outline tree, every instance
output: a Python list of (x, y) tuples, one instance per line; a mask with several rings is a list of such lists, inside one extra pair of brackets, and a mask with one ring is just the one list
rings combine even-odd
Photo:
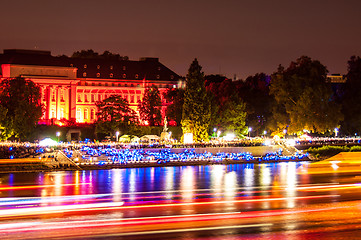
[(209, 137), (208, 132), (211, 113), (211, 108), (209, 100), (205, 86), (204, 73), (200, 71), (202, 68), (198, 62), (196, 58), (190, 66), (187, 76), (186, 81), (186, 87), (184, 97), (184, 102), (182, 116), (182, 121), (181, 121), (183, 133), (193, 133), (193, 138), (195, 142), (209, 141)]
[(108, 134), (112, 136), (116, 131), (120, 131), (123, 134), (130, 131), (132, 127), (138, 123), (138, 118), (136, 112), (130, 108), (127, 100), (118, 95), (111, 95), (110, 97), (100, 102), (96, 102), (97, 110), (97, 116), (98, 118), (96, 124), (96, 131), (99, 133), (103, 133)]
[(252, 76), (247, 77), (245, 81), (236, 81), (235, 83), (237, 86), (239, 94), (244, 101), (247, 107), (246, 109), (247, 115), (246, 122), (248, 126), (252, 127), (253, 131), (257, 133), (263, 133), (266, 129), (272, 114), (271, 107), (274, 100), (269, 92), (269, 88), (270, 78), (263, 73), (259, 73)]
[(74, 52), (71, 57), (74, 58), (81, 58), (94, 59), (98, 59), (117, 60), (129, 60), (129, 57), (127, 56), (121, 56), (118, 54), (114, 54), (107, 50), (102, 53), (104, 54), (100, 54), (91, 49), (87, 50), (83, 50)]
[(246, 126), (246, 115), (247, 117), (246, 108), (246, 104), (236, 95), (233, 96), (235, 97), (231, 97), (222, 107), (219, 108), (223, 111), (220, 111), (219, 124), (221, 127), (225, 129), (225, 131), (230, 131), (234, 133), (239, 137), (245, 137), (243, 136), (247, 134), (248, 129)]
[(345, 133), (351, 135), (357, 134), (357, 133), (361, 134), (361, 97), (359, 91), (361, 88), (361, 57), (352, 56), (348, 62), (348, 69), (347, 80), (344, 87), (344, 93), (342, 97), (342, 111), (344, 115), (344, 120), (341, 125), (342, 126), (341, 130)]
[(246, 106), (242, 99), (239, 96), (236, 85), (232, 80), (226, 78), (221, 81), (217, 81), (209, 82), (207, 89), (210, 100), (212, 102), (211, 111), (211, 120), (210, 122), (211, 126), (217, 126), (218, 130), (225, 132), (230, 131), (234, 133), (239, 137), (244, 136), (247, 130), (245, 121), (247, 116), (246, 111)]
[(171, 121), (171, 120), (175, 121), (178, 126), (181, 124), (182, 117), (182, 113), (184, 101), (184, 89), (178, 88), (169, 88), (164, 94), (164, 99), (165, 97), (166, 101), (171, 103), (168, 107), (167, 105), (166, 114), (167, 118)]
[(0, 115), (0, 126), (3, 128), (2, 133), (2, 138), (7, 139), (10, 137), (14, 137), (20, 139), (26, 139), (31, 133), (42, 115), (43, 107), (39, 100), (41, 99), (40, 88), (34, 82), (20, 77), (13, 79), (4, 79), (0, 85), (0, 111), (2, 112)]
[(143, 99), (138, 105), (139, 112), (141, 120), (143, 121), (147, 121), (151, 127), (152, 126), (161, 125), (162, 120), (161, 111), (161, 102), (160, 93), (157, 87), (153, 86), (153, 87), (145, 89), (143, 97)]
[(304, 129), (318, 133), (324, 133), (328, 131), (332, 131), (336, 127), (342, 119), (341, 109), (339, 104), (332, 100), (332, 91), (330, 83), (327, 80), (327, 69), (320, 62), (305, 56), (301, 56), (296, 62), (292, 62), (286, 71), (281, 65), (278, 70), (271, 77), (270, 93), (275, 97), (276, 104), (273, 121), (275, 123), (273, 131), (278, 132), (283, 131), (288, 125), (288, 133), (302, 133)]

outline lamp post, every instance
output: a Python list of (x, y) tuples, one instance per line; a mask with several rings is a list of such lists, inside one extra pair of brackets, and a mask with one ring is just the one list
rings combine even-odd
[(58, 139), (58, 143), (59, 142), (59, 138), (61, 134), (62, 133), (58, 131), (57, 133), (56, 131), (56, 135)]
[(221, 134), (221, 131), (219, 129), (217, 133), (217, 138), (219, 138)]
[(338, 135), (339, 129), (337, 128), (334, 129), (335, 135), (336, 138)]
[(248, 136), (251, 137), (251, 135), (252, 127), (249, 127), (248, 130)]
[(120, 133), (118, 130), (116, 133), (116, 142), (118, 142), (118, 138)]

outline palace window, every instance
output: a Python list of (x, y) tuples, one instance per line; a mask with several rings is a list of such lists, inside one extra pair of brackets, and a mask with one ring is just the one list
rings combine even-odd
[(44, 87), (42, 90), (42, 96), (44, 103), (46, 100), (46, 90)]
[(134, 103), (134, 95), (131, 95), (131, 101), (129, 102)]
[(52, 101), (55, 102), (56, 91), (54, 88), (52, 91)]
[(156, 78), (159, 79), (160, 79), (160, 75), (157, 75)]
[(100, 69), (100, 65), (97, 65), (97, 69)]
[(100, 77), (100, 73), (97, 73), (96, 77), (97, 75), (98, 79)]
[(140, 96), (138, 94), (137, 99), (137, 103), (140, 103)]
[(78, 102), (81, 102), (82, 101), (81, 94), (78, 94)]
[(86, 77), (87, 75), (87, 73), (85, 72), (83, 72), (83, 77)]
[(60, 119), (63, 119), (64, 117), (64, 110), (62, 107), (60, 110)]
[(126, 70), (126, 66), (123, 66), (122, 70), (123, 69), (124, 72)]
[(95, 119), (95, 110), (93, 109), (91, 109), (91, 112), (90, 119), (93, 120)]
[(88, 109), (84, 109), (84, 119), (88, 119)]
[(123, 78), (126, 78), (126, 74), (123, 74)]
[(55, 118), (55, 110), (53, 108), (51, 111), (51, 118)]
[(110, 69), (111, 70), (113, 70), (113, 66), (111, 64)]
[(60, 91), (60, 101), (63, 102), (64, 102), (64, 91), (62, 88)]
[(110, 78), (113, 78), (114, 74), (113, 76), (113, 73), (110, 73)]
[(137, 74), (135, 74), (135, 78), (138, 79), (139, 77), (139, 75)]
[(95, 102), (95, 94), (91, 94), (91, 102)]
[(81, 116), (81, 108), (78, 108), (76, 114), (76, 119), (79, 120), (80, 120)]
[(85, 63), (84, 68), (87, 68), (87, 65)]
[(84, 94), (84, 102), (88, 102), (88, 95), (86, 94)]

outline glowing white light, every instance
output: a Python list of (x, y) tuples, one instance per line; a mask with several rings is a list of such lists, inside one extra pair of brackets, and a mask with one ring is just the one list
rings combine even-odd
[(336, 128), (334, 129), (335, 133), (335, 137), (337, 137), (339, 130), (340, 129)]
[(221, 133), (220, 129), (219, 131), (218, 129), (217, 135), (218, 139), (220, 137)]
[(296, 142), (294, 139), (288, 139), (286, 142), (287, 145), (291, 146), (295, 146)]
[(275, 141), (279, 141), (280, 139), (281, 138), (277, 135), (276, 134), (273, 138)]
[(233, 133), (227, 133), (223, 138), (225, 139), (223, 140), (230, 141), (231, 141), (235, 139), (235, 134)]
[(332, 165), (331, 165), (334, 170), (336, 170), (340, 167), (335, 163), (333, 161)]
[(268, 146), (272, 145), (272, 143), (270, 139), (266, 139), (264, 142), (265, 147), (266, 146)]
[(184, 136), (184, 143), (187, 144), (192, 144), (193, 142), (193, 133), (185, 133)]
[(58, 145), (58, 142), (53, 140), (49, 138), (46, 138), (42, 140), (39, 142), (40, 147), (41, 146), (54, 146)]

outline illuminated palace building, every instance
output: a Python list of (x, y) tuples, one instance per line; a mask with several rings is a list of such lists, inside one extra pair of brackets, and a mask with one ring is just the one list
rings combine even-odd
[[(31, 80), (40, 86), (42, 97), (42, 102), (45, 108), (41, 123), (48, 124), (56, 124), (61, 125), (68, 120), (75, 120), (79, 123), (93, 123), (96, 119), (96, 102), (101, 101), (112, 95), (120, 95), (128, 101), (132, 109), (137, 110), (137, 105), (141, 101), (145, 89), (153, 86), (157, 86), (162, 94), (167, 88), (176, 88), (183, 87), (184, 82), (177, 74), (159, 62), (158, 58), (142, 58), (138, 61), (124, 60), (73, 58), (63, 56), (55, 57), (51, 55), (50, 51), (41, 51), (27, 50), (9, 49), (4, 51), (0, 56), (1, 72), (1, 79), (8, 78), (23, 77)], [(163, 115), (167, 104), (163, 99), (162, 111)]]

